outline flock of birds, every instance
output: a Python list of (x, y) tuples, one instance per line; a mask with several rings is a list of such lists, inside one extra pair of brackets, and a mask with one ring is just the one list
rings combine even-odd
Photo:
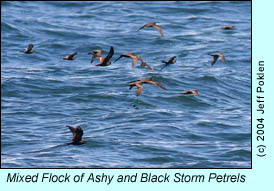
[[(102, 57), (102, 50), (99, 49), (90, 51), (88, 54), (92, 54), (91, 63), (98, 58), (100, 63), (95, 66), (107, 66), (111, 64), (110, 60), (114, 53), (114, 48), (111, 46), (109, 51), (106, 57)], [(158, 82), (152, 80), (152, 77), (149, 78), (142, 78), (128, 83), (129, 89), (131, 89), (135, 86), (137, 87), (136, 96), (140, 95), (143, 89), (143, 84), (152, 84), (157, 86), (164, 90), (167, 89)], [(79, 126), (75, 127), (67, 126), (73, 134), (72, 142), (66, 144), (80, 145), (86, 143), (86, 141), (82, 140), (83, 132), (82, 128)], [(118, 61), (121, 57), (132, 58), (132, 65), (134, 68), (139, 60), (142, 66), (145, 67), (153, 71), (154, 69), (145, 62), (144, 62), (142, 58), (138, 56), (134, 53), (124, 53), (119, 56), (114, 62)], [(164, 35), (162, 28), (154, 22), (152, 22), (144, 25), (137, 30), (138, 31), (146, 27), (152, 27), (158, 30), (162, 38)], [(210, 55), (214, 57), (211, 65), (214, 65), (220, 56), (220, 58), (225, 64), (225, 56), (221, 53), (215, 53)], [(172, 56), (168, 61), (162, 61), (164, 64), (160, 71), (162, 71), (166, 67), (171, 64), (176, 64), (176, 56)], [(76, 60), (77, 51), (73, 53), (62, 58), (65, 60)], [(185, 95), (188, 94), (192, 94), (196, 96), (199, 96), (198, 90), (192, 89), (181, 93)], [(23, 53), (30, 54), (36, 52), (36, 50), (33, 50), (34, 44), (29, 44), (28, 48)], [(228, 25), (224, 25), (221, 29), (228, 30), (234, 29), (236, 27)]]

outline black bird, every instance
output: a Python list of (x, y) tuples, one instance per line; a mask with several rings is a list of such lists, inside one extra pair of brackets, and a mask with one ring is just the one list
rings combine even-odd
[(171, 57), (168, 61), (163, 61), (161, 62), (166, 64), (161, 68), (160, 72), (163, 68), (164, 68), (171, 64), (175, 64), (176, 62), (176, 56)]
[(72, 142), (66, 144), (80, 145), (86, 143), (86, 141), (82, 140), (83, 132), (83, 131), (80, 126), (75, 127), (77, 128), (70, 127), (72, 126), (67, 126), (71, 131), (73, 134)]
[(230, 25), (226, 25), (222, 27), (221, 28), (221, 29), (230, 30), (230, 29), (234, 29), (235, 27)]
[(215, 54), (211, 54), (209, 55), (213, 56), (213, 60), (211, 64), (212, 65), (214, 65), (219, 57), (221, 57), (221, 59), (225, 64), (225, 58), (223, 54), (221, 53), (213, 53)]
[(64, 57), (63, 59), (66, 60), (72, 60), (76, 59), (75, 55), (77, 55), (77, 52), (75, 52), (70, 55)]
[(31, 49), (35, 46), (33, 44), (29, 44), (27, 49), (24, 50), (24, 53), (30, 54), (35, 52), (37, 51)]
[(199, 94), (197, 90), (195, 90), (191, 89), (193, 90), (188, 90), (182, 93), (185, 95), (188, 94), (192, 94), (196, 96), (199, 96)]
[(99, 56), (99, 59), (100, 63), (95, 66), (107, 66), (111, 64), (111, 62), (109, 61), (113, 55), (114, 53), (114, 49), (111, 45), (111, 47), (108, 53), (108, 54), (105, 58), (101, 56)]

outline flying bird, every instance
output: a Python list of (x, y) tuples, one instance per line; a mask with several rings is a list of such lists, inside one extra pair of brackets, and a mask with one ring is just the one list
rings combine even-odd
[(136, 31), (138, 31), (144, 28), (145, 27), (153, 27), (157, 29), (160, 33), (162, 37), (164, 36), (162, 28), (158, 25), (156, 25), (156, 22), (150, 22), (152, 23), (148, 23), (143, 26)]
[(75, 128), (74, 128), (70, 126), (65, 126), (68, 127), (73, 134), (72, 142), (66, 144), (80, 145), (86, 143), (86, 141), (82, 140), (83, 132), (83, 131), (80, 126), (78, 126)]
[(163, 61), (161, 62), (166, 64), (160, 69), (160, 71), (164, 68), (171, 64), (175, 64), (176, 62), (176, 56), (171, 57), (168, 61)]
[(138, 56), (134, 53), (123, 53), (125, 54), (121, 54), (120, 57), (117, 58), (114, 62), (118, 61), (119, 59), (123, 57), (130, 58), (132, 59), (132, 67), (135, 67), (138, 61), (142, 62), (141, 63), (141, 66), (147, 67), (151, 70), (155, 70), (145, 62)]
[(101, 56), (99, 56), (99, 61), (100, 63), (95, 66), (107, 66), (111, 64), (111, 62), (109, 61), (113, 55), (114, 53), (114, 49), (111, 45), (111, 47), (106, 57), (105, 58)]
[(209, 55), (213, 56), (213, 60), (211, 64), (212, 65), (214, 65), (219, 57), (221, 57), (221, 59), (225, 64), (225, 58), (223, 54), (221, 53), (213, 53), (215, 54), (211, 54)]
[(147, 83), (152, 84), (158, 86), (163, 89), (166, 90), (166, 88), (161, 85), (161, 84), (157, 82), (152, 80), (152, 78), (141, 78), (141, 79), (129, 82), (128, 85), (130, 86), (129, 89), (131, 89), (135, 86), (137, 87), (136, 96), (139, 96), (141, 93), (143, 89), (143, 83)]
[(31, 49), (35, 46), (33, 44), (29, 44), (27, 49), (24, 50), (24, 53), (30, 54), (35, 52), (37, 51)]
[(197, 90), (188, 90), (182, 93), (185, 95), (188, 94), (192, 94), (196, 96), (200, 96), (199, 95)]
[(77, 52), (75, 52), (70, 55), (64, 57), (63, 59), (66, 60), (75, 60), (76, 58), (75, 54), (76, 56), (77, 54)]
[(91, 59), (91, 64), (95, 59), (100, 57), (102, 53), (102, 50), (98, 49), (99, 50), (93, 50), (88, 53), (88, 54), (92, 54), (93, 56)]
[(230, 25), (226, 25), (222, 27), (221, 28), (221, 29), (230, 30), (230, 29), (234, 29), (235, 27)]

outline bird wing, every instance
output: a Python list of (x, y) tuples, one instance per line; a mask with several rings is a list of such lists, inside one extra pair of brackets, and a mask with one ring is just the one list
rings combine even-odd
[(197, 90), (193, 90), (193, 94), (196, 96), (200, 96), (199, 95)]
[(213, 60), (211, 64), (212, 65), (214, 65), (216, 62), (219, 56), (217, 55), (210, 55), (213, 56)]
[(68, 59), (73, 59), (74, 56), (77, 55), (77, 52), (75, 52), (68, 56)]
[(161, 27), (157, 25), (153, 25), (153, 27), (157, 29), (160, 33), (163, 38), (164, 35)]
[(92, 63), (96, 58), (96, 55), (93, 54), (93, 57), (92, 57), (90, 62)]
[(135, 67), (137, 63), (137, 58), (132, 58), (132, 67)]
[(120, 55), (114, 62), (118, 61), (120, 58), (125, 57), (122, 55)]
[(219, 54), (220, 57), (221, 55), (221, 59), (224, 63), (225, 62), (225, 58), (223, 54)]
[(70, 126), (65, 126), (68, 127), (73, 134), (76, 132), (75, 128), (74, 128)]
[(182, 93), (185, 94), (194, 94), (195, 96), (199, 96), (198, 91), (196, 90), (188, 90)]
[(167, 89), (160, 84), (160, 83), (153, 81), (146, 81), (146, 83), (148, 83), (158, 86), (163, 89), (165, 90)]
[(148, 23), (144, 25), (140, 28), (136, 31), (138, 31), (144, 28), (145, 27), (152, 27), (152, 26), (157, 24), (154, 22), (150, 22), (152, 23)]
[(146, 28), (146, 24), (144, 25), (137, 30), (138, 31), (144, 28), (145, 26)]
[(110, 50), (108, 54), (104, 59), (102, 63), (100, 63), (100, 65), (105, 66), (106, 66), (108, 62), (113, 55), (114, 54), (114, 50), (112, 46), (111, 46)]
[(121, 54), (120, 57), (117, 58), (114, 62), (118, 61), (120, 58), (125, 57), (131, 57), (131, 54), (129, 53), (124, 53), (126, 54)]
[(151, 70), (153, 71), (154, 69), (146, 63), (145, 62), (141, 62), (141, 66), (146, 66)]
[(167, 66), (170, 64), (166, 63), (165, 64), (160, 70), (161, 71)]
[(140, 83), (136, 83), (137, 91), (136, 90), (136, 94), (138, 97), (141, 93), (143, 89), (143, 85)]

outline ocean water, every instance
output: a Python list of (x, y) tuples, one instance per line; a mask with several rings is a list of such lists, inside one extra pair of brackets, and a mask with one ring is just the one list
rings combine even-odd
[[(1, 168), (251, 168), (251, 2), (1, 2)], [(110, 46), (114, 46), (114, 54), (111, 60), (112, 64), (106, 67), (97, 67), (98, 60), (90, 63), (91, 56), (87, 53), (94, 49), (103, 49), (103, 57), (108, 53)], [(144, 88), (140, 96), (136, 97), (136, 87), (130, 90), (126, 83), (144, 77), (150, 77), (164, 86), (165, 90), (151, 84), (144, 84)], [(122, 58), (114, 63), (121, 53), (134, 52), (156, 70), (152, 71), (139, 65), (132, 67), (130, 59)], [(84, 131), (83, 139), (88, 143), (81, 145), (65, 145), (72, 140), (72, 134), (65, 125), (75, 126), (80, 125)], [(165, 36), (161, 37), (158, 31), (152, 27), (137, 31), (140, 27), (149, 22), (155, 22), (162, 27)], [(219, 58), (215, 65), (211, 66), (213, 58), (208, 54), (222, 52), (227, 60), (224, 64)], [(177, 56), (177, 62), (159, 71), (163, 65), (162, 60), (167, 60), (172, 56)], [(23, 54), (24, 50), (30, 43), (34, 43), (35, 54)], [(73, 52), (78, 52), (76, 60), (71, 61), (63, 60), (63, 57)], [(188, 89), (197, 89), (200, 96), (180, 94)], [(235, 30), (220, 30), (223, 25), (235, 25)]]

